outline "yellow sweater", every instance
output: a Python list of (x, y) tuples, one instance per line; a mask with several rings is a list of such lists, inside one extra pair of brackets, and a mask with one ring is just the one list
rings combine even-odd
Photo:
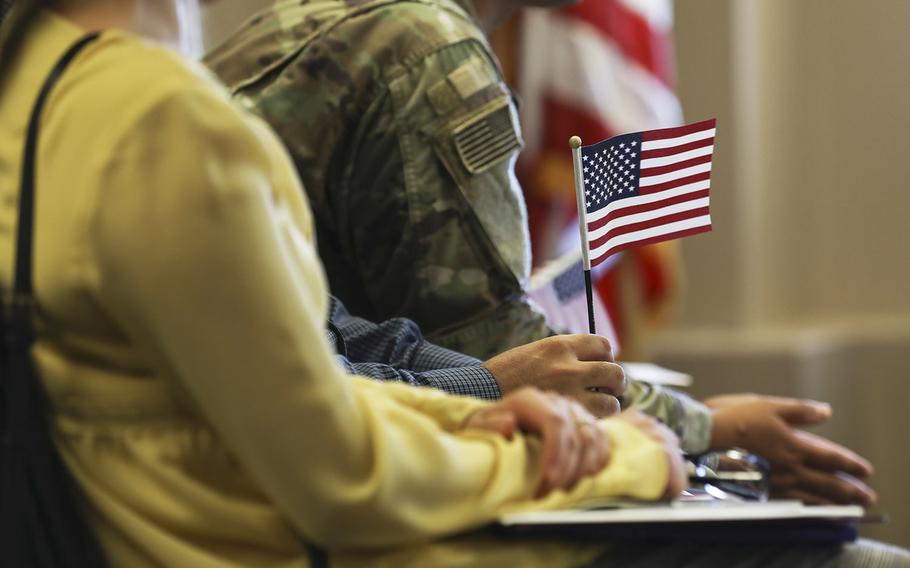
[[(35, 267), (39, 338), (33, 355), (55, 407), (58, 447), (90, 500), (91, 517), (115, 566), (233, 567), (306, 566), (302, 539), (363, 560), (375, 546), (400, 551), (488, 523), (506, 509), (559, 506), (593, 496), (659, 497), (666, 482), (666, 461), (658, 446), (622, 422), (603, 422), (614, 444), (611, 465), (568, 495), (559, 492), (537, 503), (531, 497), (539, 481), (537, 441), (520, 436), (510, 442), (489, 433), (459, 431), (465, 418), (485, 403), (430, 391), (348, 377), (336, 363), (323, 334), (328, 295), (314, 247), (310, 214), (286, 154), (267, 127), (232, 107), (224, 93), (201, 68), (127, 34), (111, 30), (79, 56), (53, 92), (44, 115), (38, 159)], [(0, 98), (0, 283), (9, 290), (24, 126), (39, 88), (55, 60), (83, 32), (58, 16), (45, 12), (32, 29)]]

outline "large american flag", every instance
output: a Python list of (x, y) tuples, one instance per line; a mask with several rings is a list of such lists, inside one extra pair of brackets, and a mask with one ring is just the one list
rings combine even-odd
[[(566, 151), (566, 141), (574, 134), (591, 143), (623, 133), (684, 125), (682, 109), (674, 90), (676, 73), (673, 43), (673, 0), (590, 0), (557, 9), (524, 10), (520, 31), (519, 60), (521, 64), (516, 83), (522, 98), (521, 115), (526, 146), (519, 161), (519, 171), (526, 193), (535, 262), (553, 258), (566, 251), (579, 249), (571, 155)], [(647, 345), (647, 331), (663, 319), (679, 296), (677, 286), (681, 264), (673, 242), (635, 248), (612, 256), (610, 262), (602, 262), (591, 275), (620, 337), (627, 340), (630, 356), (636, 356), (636, 345)]]
[(714, 147), (715, 119), (679, 127), (653, 130), (617, 136), (581, 149), (581, 165), (587, 239), (591, 266), (595, 266), (614, 253), (633, 247), (710, 231), (709, 194), (711, 163)]

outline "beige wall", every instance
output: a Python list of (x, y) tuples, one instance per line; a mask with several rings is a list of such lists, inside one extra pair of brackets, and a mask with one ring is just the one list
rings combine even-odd
[(848, 0), (756, 1), (696, 0), (677, 3), (677, 29), (680, 60), (681, 93), (688, 117), (719, 116), (717, 168), (712, 203), (717, 223), (713, 236), (686, 241), (692, 289), (684, 319), (687, 325), (798, 323), (828, 319), (910, 316), (910, 255), (909, 190), (910, 161), (904, 155), (910, 147), (910, 3), (900, 0), (859, 3)]
[(868, 534), (910, 546), (910, 458), (910, 372), (910, 155), (910, 1), (800, 0), (688, 0), (675, 3), (682, 102), (688, 118), (719, 117), (712, 195), (713, 233), (683, 241), (689, 283), (679, 323), (656, 346), (660, 361), (695, 373), (697, 394), (746, 389), (828, 399), (835, 403), (835, 422), (822, 431), (860, 450), (879, 466), (875, 483), (893, 520), (888, 526), (872, 528)]

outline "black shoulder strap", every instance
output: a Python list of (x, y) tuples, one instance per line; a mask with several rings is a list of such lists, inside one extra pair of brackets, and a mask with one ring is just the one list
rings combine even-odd
[(54, 444), (46, 413), (47, 398), (31, 358), (31, 347), (34, 339), (32, 317), (34, 306), (32, 275), (32, 248), (37, 145), (41, 114), (50, 93), (64, 71), (82, 49), (97, 38), (98, 34), (91, 34), (80, 39), (67, 50), (53, 68), (40, 91), (29, 120), (23, 158), (13, 294), (10, 302), (2, 307), (11, 307), (9, 320), (3, 322), (3, 340), (0, 344), (0, 409), (3, 413), (0, 429), (0, 502), (0, 549), (6, 565), (48, 568), (74, 567), (99, 568), (107, 565), (100, 547), (83, 514), (80, 503), (82, 497)]
[(33, 338), (32, 317), (34, 300), (33, 296), (32, 253), (37, 144), (41, 115), (50, 93), (68, 66), (78, 53), (98, 37), (97, 32), (85, 36), (72, 45), (61, 57), (50, 72), (41, 89), (32, 110), (27, 128), (21, 175), (19, 213), (17, 233), (13, 291), (9, 308), (9, 327), (7, 331), (7, 354), (10, 370), (5, 387), (7, 391), (7, 420), (11, 438), (16, 439), (28, 433), (23, 431), (30, 427), (29, 414), (34, 407), (29, 403), (31, 387), (23, 377), (31, 377), (22, 366), (28, 365)]
[(38, 134), (41, 115), (49, 95), (65, 70), (82, 49), (97, 39), (99, 33), (93, 33), (85, 36), (72, 45), (58, 61), (49, 74), (35, 102), (28, 125), (21, 174), (21, 185), (15, 268), (14, 301), (30, 300), (33, 292), (32, 275), (32, 253), (35, 171)]

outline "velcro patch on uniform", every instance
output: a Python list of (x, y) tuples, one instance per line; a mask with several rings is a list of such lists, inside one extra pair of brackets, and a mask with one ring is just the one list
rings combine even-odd
[(427, 96), (433, 108), (437, 115), (446, 115), (453, 109), (460, 104), (461, 100), (454, 90), (450, 83), (445, 78), (432, 86), (427, 92)]
[(480, 173), (506, 158), (516, 150), (521, 148), (521, 140), (508, 103), (502, 102), (476, 117), (466, 124), (458, 127), (454, 133), (454, 143), (459, 156), (467, 170), (474, 174)]
[(493, 83), (494, 79), (487, 71), (487, 67), (478, 57), (472, 57), (467, 61), (456, 69), (448, 74), (447, 78), (462, 99), (466, 99)]

